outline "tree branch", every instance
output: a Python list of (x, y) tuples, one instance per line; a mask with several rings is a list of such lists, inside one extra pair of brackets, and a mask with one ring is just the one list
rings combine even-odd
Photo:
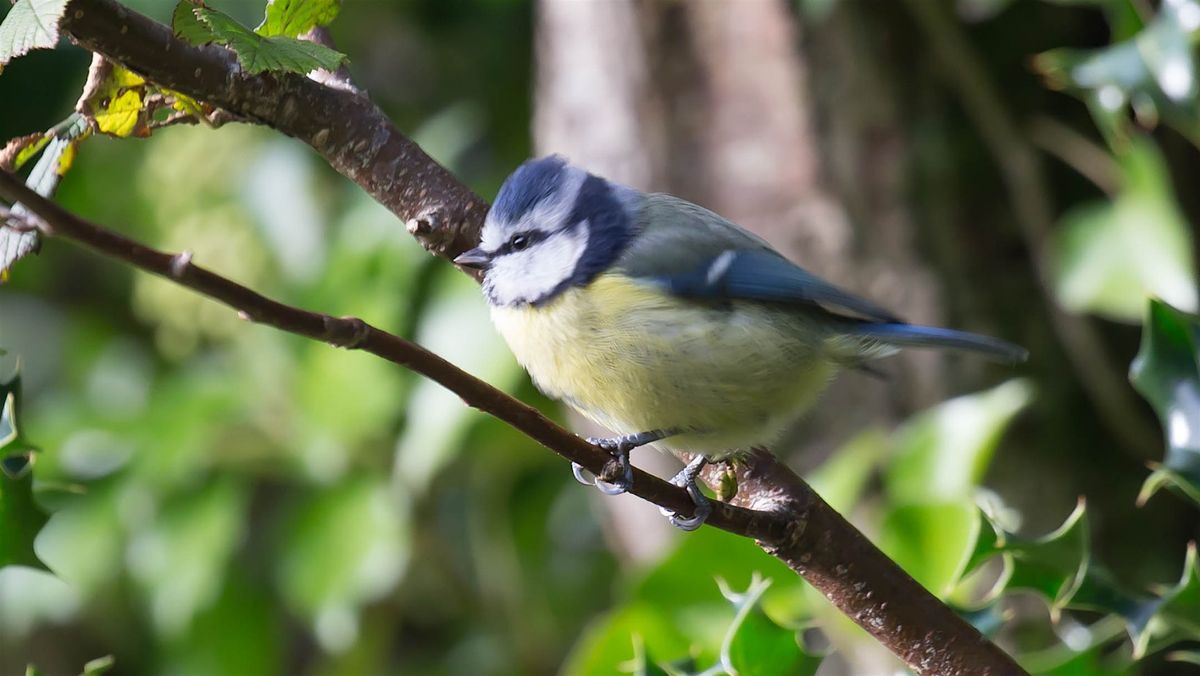
[[(368, 98), (344, 88), (333, 88), (297, 75), (278, 73), (247, 75), (239, 69), (231, 53), (221, 47), (193, 47), (174, 38), (169, 29), (110, 0), (72, 0), (60, 27), (81, 45), (162, 85), (306, 141), (334, 167), (407, 222), (409, 231), (432, 253), (447, 259), (475, 245), (487, 205), (401, 133)], [(783, 464), (761, 449), (736, 467), (739, 491), (732, 504), (716, 503), (708, 524), (750, 538), (806, 579), (840, 609), (920, 674), (1024, 674), (1012, 659), (900, 569)], [(555, 452), (601, 475), (614, 469), (610, 457), (533, 409), (466, 373), (431, 352), (355, 318), (337, 318), (284, 305), (192, 263), (190, 254), (165, 254), (79, 218), (33, 193), (14, 177), (0, 171), (0, 195), (13, 203), (20, 202), (46, 222), (39, 225), (47, 236), (61, 237), (171, 280), (231, 306), (252, 320), (349, 349), (361, 349), (433, 379), (459, 395), (467, 404), (499, 418)], [(631, 493), (681, 514), (691, 514), (691, 502), (684, 491), (638, 469)]]

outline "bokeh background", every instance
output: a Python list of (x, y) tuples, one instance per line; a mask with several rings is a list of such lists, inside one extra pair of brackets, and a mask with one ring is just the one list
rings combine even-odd
[[(1196, 310), (1195, 223), (1200, 222), (1200, 126), (1194, 53), (1200, 8), (1193, 0), (833, 0), (700, 2), (599, 0), (347, 0), (331, 31), (357, 83), (430, 154), (486, 197), (527, 156), (557, 151), (607, 177), (696, 200), (762, 234), (799, 263), (912, 319), (997, 335), (1029, 347), (1033, 358), (1016, 369), (925, 352), (887, 362), (887, 380), (849, 373), (777, 450), (923, 582), (935, 587), (951, 578), (966, 507), (983, 494), (1016, 530), (1036, 537), (1059, 527), (1084, 495), (1092, 558), (1131, 590), (1178, 581), (1187, 542), (1200, 535), (1197, 506), (1166, 490), (1138, 507), (1135, 497), (1164, 444), (1155, 415), (1126, 381), (1149, 295)], [(56, 575), (17, 566), (0, 569), (0, 674), (20, 673), (29, 662), (50, 674), (76, 673), (88, 659), (113, 653), (118, 674), (478, 674), (609, 673), (649, 644), (661, 660), (712, 655), (733, 615), (714, 579), (745, 589), (755, 570), (775, 579), (763, 607), (781, 623), (821, 625), (816, 641), (838, 649), (822, 673), (882, 673), (895, 664), (754, 544), (716, 532), (674, 533), (651, 508), (630, 497), (605, 498), (574, 483), (566, 463), (432, 384), (381, 361), (242, 322), (226, 308), (62, 242), (50, 241), (0, 288), (0, 379), (21, 365), (23, 434), (38, 444), (38, 494), (53, 514), (36, 547)], [(166, 250), (191, 249), (197, 262), (287, 303), (337, 315), (359, 315), (566, 419), (535, 391), (491, 328), (477, 286), (450, 266), (424, 253), (394, 217), (300, 144), (264, 128), (233, 124), (217, 129), (173, 127), (144, 140), (90, 139), (57, 194), (71, 210)], [(16, 60), (0, 76), (0, 139), (45, 130), (69, 114), (85, 78), (89, 55), (67, 44)], [(1007, 600), (1006, 646), (1049, 653), (1086, 615), (1051, 629), (1045, 602), (1018, 594)], [(263, 9), (248, 0), (210, 1), (252, 27)], [(172, 3), (140, 0), (126, 4), (168, 22)], [(674, 460), (645, 456), (637, 463), (669, 476)], [(1134, 670), (1177, 674), (1154, 655)]]

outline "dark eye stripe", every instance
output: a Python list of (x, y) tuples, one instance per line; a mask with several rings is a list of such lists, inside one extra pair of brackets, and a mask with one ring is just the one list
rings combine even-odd
[[(516, 233), (497, 249), (494, 255), (499, 256), (523, 249), (526, 249), (533, 245), (546, 239), (550, 234), (539, 230), (531, 230), (522, 232)], [(519, 237), (524, 238), (524, 242), (522, 247), (514, 247), (514, 241)]]

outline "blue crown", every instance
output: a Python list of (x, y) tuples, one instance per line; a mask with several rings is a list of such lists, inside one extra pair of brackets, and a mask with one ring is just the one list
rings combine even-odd
[(502, 185), (491, 209), (495, 217), (507, 222), (515, 222), (545, 199), (549, 198), (560, 187), (568, 166), (565, 159), (557, 155), (526, 161), (511, 174)]

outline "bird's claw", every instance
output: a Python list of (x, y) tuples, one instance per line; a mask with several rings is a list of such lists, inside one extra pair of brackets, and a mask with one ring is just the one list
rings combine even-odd
[(620, 476), (611, 481), (592, 476), (590, 472), (577, 463), (572, 463), (573, 476), (582, 484), (596, 487), (599, 491), (606, 495), (618, 495), (628, 492), (633, 483), (633, 469), (630, 458), (630, 451), (637, 445), (630, 443), (626, 438), (603, 438), (589, 437), (587, 441), (612, 455), (619, 465), (620, 469)]
[(672, 485), (684, 487), (693, 501), (693, 515), (689, 517), (681, 517), (678, 513), (661, 507), (660, 512), (667, 517), (672, 525), (686, 532), (697, 530), (707, 519), (712, 514), (712, 503), (701, 491), (696, 481), (700, 471), (707, 463), (707, 459), (703, 456), (698, 455), (669, 481)]

